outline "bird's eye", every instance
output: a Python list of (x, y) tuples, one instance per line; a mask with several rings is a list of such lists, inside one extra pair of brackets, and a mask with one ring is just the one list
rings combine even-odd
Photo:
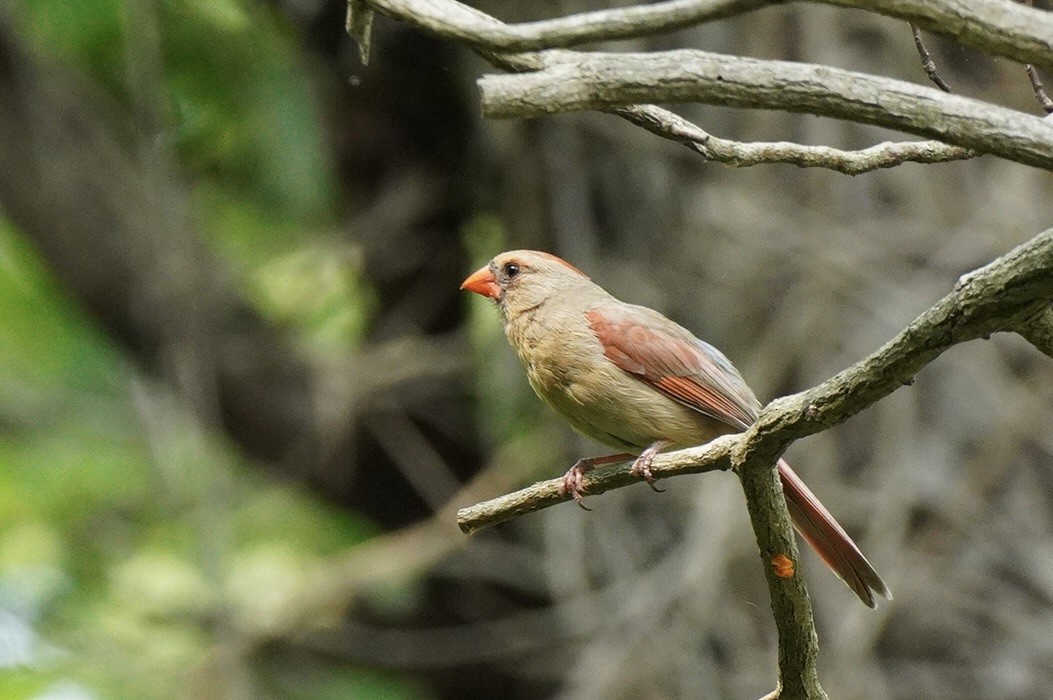
[(520, 271), (520, 266), (516, 263), (510, 262), (503, 265), (503, 271), (507, 278), (513, 278), (517, 276)]

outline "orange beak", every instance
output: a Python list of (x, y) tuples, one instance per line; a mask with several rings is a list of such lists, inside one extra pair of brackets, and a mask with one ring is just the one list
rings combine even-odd
[(488, 266), (484, 266), (468, 277), (459, 288), (473, 292), (497, 301), (501, 298), (502, 291), (493, 273)]

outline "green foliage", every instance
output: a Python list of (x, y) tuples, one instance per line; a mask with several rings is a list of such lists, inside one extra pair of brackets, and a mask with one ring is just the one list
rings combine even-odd
[[(295, 53), (295, 39), (273, 14), (246, 0), (15, 0), (14, 11), (25, 34), (41, 53), (89, 76), (126, 105), (133, 102), (129, 83), (144, 83), (161, 89), (145, 97), (165, 118), (166, 134), (171, 134), (183, 168), (215, 189), (234, 189), (238, 196), (266, 209), (267, 216), (285, 221), (321, 220), (332, 207), (333, 186), (322, 147), (319, 118), (309, 95), (309, 83)], [(159, 34), (158, 45), (153, 46), (140, 25), (144, 24)], [(152, 75), (150, 62), (137, 59), (141, 52), (156, 60), (160, 74)]]
[[(56, 282), (30, 245), (9, 224), (0, 219), (0, 611), (16, 616), (27, 636), (23, 658), (0, 658), (0, 698), (31, 697), (58, 689), (93, 697), (150, 698), (209, 696), (213, 679), (283, 697), (418, 698), (411, 686), (393, 676), (351, 668), (285, 669), (280, 678), (247, 656), (229, 659), (228, 643), (242, 626), (266, 625), (325, 558), (377, 534), (372, 524), (323, 504), (296, 486), (269, 480), (132, 366)], [(124, 109), (140, 103), (142, 84), (157, 87), (150, 95), (176, 166), (190, 183), (195, 219), (204, 237), (234, 272), (247, 300), (324, 360), (345, 356), (359, 342), (374, 302), (356, 257), (337, 243), (333, 184), (308, 77), (299, 62), (296, 36), (263, 4), (239, 0), (18, 0), (11, 6), (21, 32), (39, 54), (98, 84)], [(158, 49), (157, 74), (130, 56), (148, 55)], [(144, 24), (156, 30), (156, 43), (139, 30)]]
[(333, 671), (300, 667), (296, 669), (281, 669), (281, 677), (271, 673), (275, 686), (281, 690), (275, 694), (295, 700), (345, 700), (349, 698), (367, 698), (371, 700), (413, 700), (425, 697), (419, 689), (392, 674), (356, 668), (350, 668)]
[(118, 0), (15, 0), (11, 5), (25, 37), (51, 59), (82, 70), (114, 91), (120, 91), (124, 61), (124, 34), (122, 22), (122, 2)]
[[(38, 671), (23, 670), (0, 677), (0, 697), (25, 697), (71, 679), (108, 697), (168, 697), (164, 688), (179, 687), (214, 654), (213, 622), (219, 610), (246, 619), (271, 614), (323, 557), (374, 535), (373, 527), (324, 505), (292, 486), (267, 482), (188, 422), (170, 436), (150, 435), (153, 410), (139, 410), (128, 391), (133, 376), (107, 342), (63, 295), (41, 264), (10, 228), (0, 228), (0, 243), (7, 253), (0, 268), (0, 396), (3, 439), (0, 443), (0, 589), (17, 593), (2, 600), (19, 600), (27, 621), (62, 653), (46, 664), (34, 657)], [(224, 501), (211, 522), (202, 514), (218, 496)]]

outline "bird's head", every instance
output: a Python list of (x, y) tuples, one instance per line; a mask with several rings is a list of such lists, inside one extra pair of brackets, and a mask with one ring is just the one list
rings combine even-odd
[(506, 309), (511, 306), (529, 306), (542, 302), (551, 294), (581, 285), (583, 281), (590, 284), (588, 277), (574, 266), (558, 257), (546, 252), (526, 250), (518, 250), (498, 254), (487, 264), (472, 274), (462, 283), (461, 288), (490, 298)]

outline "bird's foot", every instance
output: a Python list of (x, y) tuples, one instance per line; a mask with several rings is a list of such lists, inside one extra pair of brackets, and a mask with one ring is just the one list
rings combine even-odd
[(640, 454), (633, 463), (630, 473), (646, 481), (649, 486), (656, 492), (664, 492), (664, 490), (655, 486), (655, 478), (650, 468), (654, 458), (664, 447), (668, 446), (668, 442), (664, 440), (660, 440), (653, 443)]
[(583, 509), (588, 511), (592, 510), (584, 504), (584, 494), (583, 477), (586, 472), (591, 470), (595, 466), (587, 457), (579, 460), (564, 474), (560, 488), (561, 494), (570, 494), (578, 505)]
[(583, 475), (597, 466), (622, 462), (632, 459), (633, 455), (625, 453), (580, 459), (564, 474), (559, 488), (560, 494), (570, 494), (577, 504), (585, 510), (592, 510), (584, 504), (584, 490)]

